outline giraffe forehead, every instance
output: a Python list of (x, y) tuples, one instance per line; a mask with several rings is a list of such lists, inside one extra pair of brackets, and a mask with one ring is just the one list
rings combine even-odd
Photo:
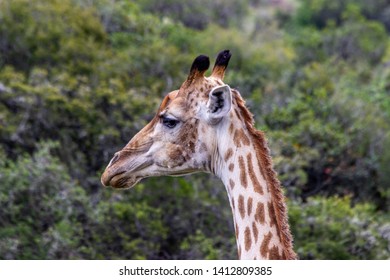
[(197, 112), (199, 107), (202, 103), (206, 103), (208, 99), (210, 90), (215, 86), (224, 84), (221, 80), (210, 77), (205, 77), (202, 82), (196, 84), (184, 89), (183, 88), (171, 92), (166, 96), (166, 100), (160, 108), (159, 115), (165, 115), (163, 114), (171, 115), (182, 120), (186, 120), (190, 118), (195, 116)]
[(199, 103), (200, 98), (193, 94), (189, 94), (186, 99), (185, 97), (179, 96), (170, 101), (170, 102), (166, 107), (160, 114), (164, 114), (171, 115), (175, 117), (184, 121), (196, 115), (197, 107), (200, 103), (200, 101)]
[(165, 108), (162, 108), (162, 112), (161, 110), (160, 115), (171, 115), (177, 118), (181, 119), (185, 119), (187, 115), (186, 113), (187, 109), (187, 103), (185, 99), (181, 97), (177, 97), (173, 99), (170, 99), (170, 101), (166, 106)]
[(182, 97), (188, 100), (195, 99), (195, 98), (202, 99), (207, 98), (210, 90), (214, 87), (220, 85), (224, 85), (224, 83), (219, 79), (217, 79), (213, 77), (204, 77), (201, 81), (186, 88), (181, 88), (178, 93), (177, 95)]

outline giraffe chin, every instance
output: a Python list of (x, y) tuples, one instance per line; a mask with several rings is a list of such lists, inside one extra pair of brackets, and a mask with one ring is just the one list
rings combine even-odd
[(118, 175), (113, 177), (110, 182), (110, 186), (115, 189), (128, 189), (134, 187), (138, 182), (142, 180), (142, 177), (122, 177)]

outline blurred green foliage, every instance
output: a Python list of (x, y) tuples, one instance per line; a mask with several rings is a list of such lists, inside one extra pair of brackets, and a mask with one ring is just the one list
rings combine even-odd
[(360, 203), (351, 208), (351, 202), (349, 196), (342, 198), (334, 197), (330, 198), (316, 197), (312, 198), (308, 203), (302, 204), (296, 201), (292, 201), (289, 205), (290, 217), (290, 222), (294, 230), (295, 242), (298, 254), (305, 259), (387, 259), (390, 230), (389, 216), (378, 215), (372, 204), (366, 203)]
[(127, 192), (101, 188), (100, 175), (114, 153), (151, 119), (162, 97), (168, 92), (179, 87), (187, 75), (192, 59), (199, 54), (213, 55), (222, 49), (230, 49), (233, 54), (225, 81), (240, 91), (255, 116), (257, 127), (267, 132), (276, 168), (288, 197), (289, 213), (296, 249), (301, 259), (390, 259), (390, 253), (390, 122), (390, 7), (387, 1), (346, 1), (300, 0), (295, 9), (289, 1), (167, 1), (145, 0), (130, 1), (88, 0), (0, 0), (0, 208), (0, 259), (231, 259), (237, 256), (231, 212), (223, 185), (215, 178), (204, 175), (194, 175), (189, 178), (149, 178)]
[(39, 145), (38, 150), (32, 157), (26, 155), (20, 156), (16, 162), (1, 158), (1, 174), (2, 188), (0, 198), (0, 205), (2, 209), (0, 233), (0, 248), (2, 258), (11, 259), (37, 259), (76, 258), (80, 257), (77, 247), (78, 237), (83, 235), (82, 228), (83, 217), (87, 215), (89, 205), (86, 193), (79, 185), (70, 178), (66, 171), (66, 167), (56, 158), (50, 155), (50, 149), (59, 146), (52, 142)]

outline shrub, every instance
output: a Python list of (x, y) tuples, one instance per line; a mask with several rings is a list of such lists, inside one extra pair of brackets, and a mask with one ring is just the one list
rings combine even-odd
[(51, 142), (39, 145), (37, 152), (31, 157), (26, 155), (20, 157), (14, 162), (1, 157), (0, 168), (1, 187), (0, 192), (0, 206), (2, 210), (0, 216), (0, 257), (6, 259), (66, 259), (81, 258), (77, 247), (82, 245), (83, 225), (83, 219), (89, 212), (85, 191), (70, 178), (64, 165), (54, 156), (49, 152), (59, 145)]
[(389, 245), (390, 239), (388, 234), (390, 227), (390, 220), (388, 216), (376, 213), (373, 205), (368, 203), (358, 204), (352, 206), (350, 198), (346, 197), (342, 198), (334, 197), (327, 198), (313, 197), (305, 203), (299, 203), (295, 201), (290, 201), (289, 206), (289, 216), (295, 242), (295, 249), (301, 259), (329, 259), (333, 260), (348, 259), (388, 259), (390, 256)]

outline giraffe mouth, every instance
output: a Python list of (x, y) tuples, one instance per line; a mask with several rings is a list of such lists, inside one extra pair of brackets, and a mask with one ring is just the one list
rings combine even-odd
[(143, 164), (131, 167), (131, 170), (116, 171), (112, 171), (111, 167), (105, 170), (101, 178), (101, 181), (104, 186), (110, 186), (117, 189), (126, 189), (132, 187), (146, 176), (141, 176), (141, 173), (145, 173), (143, 171), (152, 164), (149, 160)]
[(143, 177), (137, 177), (133, 176), (127, 177), (129, 176), (121, 176), (123, 173), (113, 176), (109, 182), (109, 186), (116, 189), (127, 189), (132, 187), (138, 183), (142, 178)]

